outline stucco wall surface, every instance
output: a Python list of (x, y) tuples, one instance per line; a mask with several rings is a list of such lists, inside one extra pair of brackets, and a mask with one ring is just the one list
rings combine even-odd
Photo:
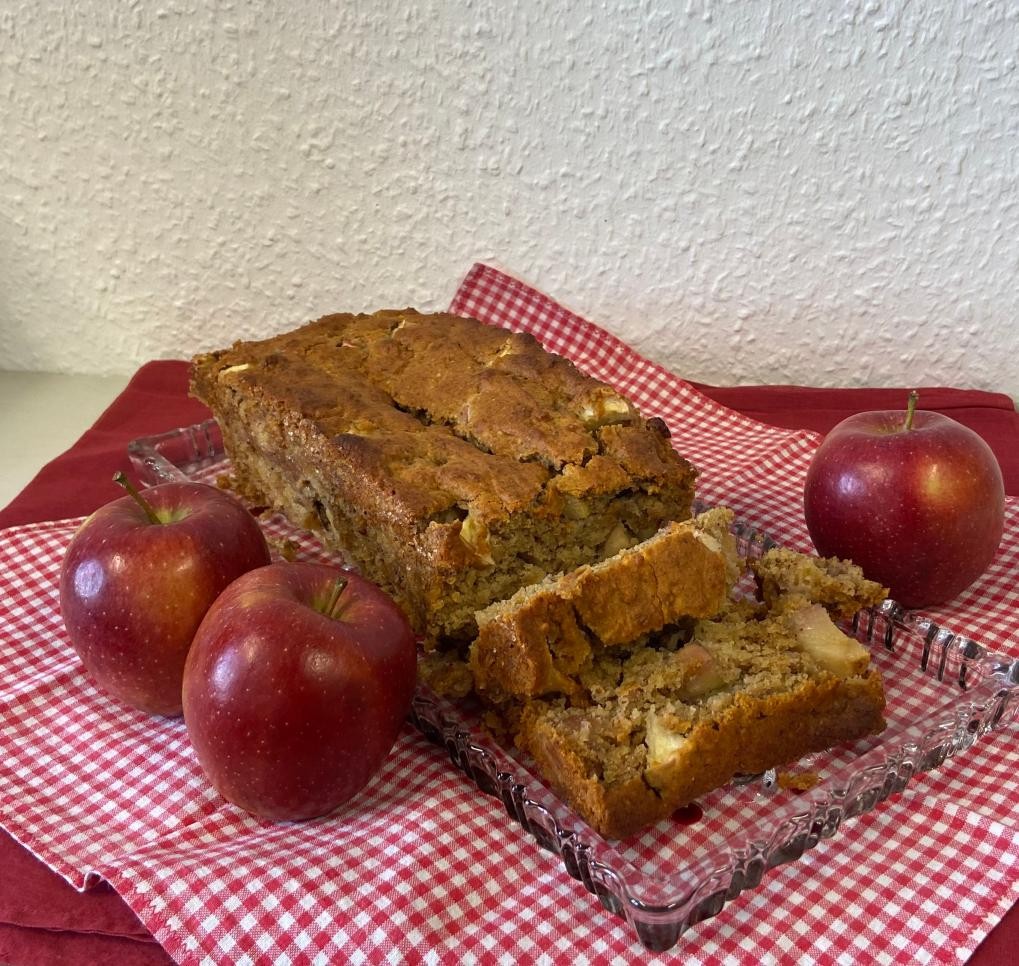
[(443, 308), (471, 262), (486, 259), (536, 284), (685, 377), (706, 381), (870, 385), (944, 383), (1019, 393), (1019, 5), (1013, 2), (806, 2), (802, 0), (558, 3), (524, 0), (247, 3), (150, 0), (0, 1), (0, 368), (126, 373), (148, 358), (176, 356), (285, 328), (329, 311), (401, 306)]

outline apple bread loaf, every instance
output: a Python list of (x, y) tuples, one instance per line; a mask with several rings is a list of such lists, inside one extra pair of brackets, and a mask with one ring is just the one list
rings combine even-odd
[[(744, 773), (756, 773), (794, 761), (806, 754), (883, 729), (884, 688), (865, 647), (842, 632), (831, 619), (876, 602), (884, 591), (851, 565), (780, 550), (772, 551), (754, 566), (771, 577), (765, 601), (713, 597), (695, 591), (676, 609), (688, 615), (621, 603), (629, 639), (605, 638), (568, 614), (587, 613), (582, 580), (563, 578), (529, 590), (479, 616), (480, 633), (471, 655), (478, 693), (492, 704), (519, 746), (529, 754), (546, 780), (591, 826), (608, 837), (621, 838), (666, 817), (682, 805)], [(727, 516), (715, 511), (684, 526), (689, 530), (716, 528)], [(582, 644), (560, 648), (560, 627), (582, 628)], [(626, 554), (681, 545), (667, 541), (671, 529)], [(603, 605), (603, 587), (585, 571), (595, 610)], [(486, 639), (492, 625), (513, 629), (512, 643)], [(675, 560), (680, 574), (689, 574), (695, 558), (680, 550)], [(727, 563), (724, 551), (715, 558), (700, 561), (717, 574)], [(552, 631), (534, 614), (557, 614)], [(570, 605), (557, 608), (547, 599), (558, 595)], [(609, 573), (617, 560), (590, 569)], [(644, 615), (644, 623), (628, 620), (631, 613)], [(500, 662), (490, 656), (501, 652), (512, 656)], [(690, 574), (696, 588), (703, 578)]]
[(663, 421), (643, 418), (616, 390), (579, 372), (569, 361), (545, 351), (533, 337), (445, 314), (425, 315), (409, 309), (364, 315), (330, 315), (283, 335), (198, 356), (192, 363), (192, 393), (210, 407), (220, 426), (238, 490), (251, 501), (281, 510), (297, 526), (312, 528), (397, 599), (428, 646), (470, 642), (475, 632), (475, 612), (552, 573), (595, 562), (652, 536), (663, 524), (690, 517), (695, 471), (673, 450)]

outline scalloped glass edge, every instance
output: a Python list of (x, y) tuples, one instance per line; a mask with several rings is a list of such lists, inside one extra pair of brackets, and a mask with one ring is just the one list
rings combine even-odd
[[(445, 748), (453, 764), (484, 793), (499, 798), (508, 815), (543, 848), (558, 855), (566, 872), (599, 899), (604, 908), (628, 922), (642, 946), (656, 952), (672, 948), (689, 928), (716, 915), (729, 900), (760, 885), (769, 869), (795, 860), (824, 840), (835, 836), (846, 821), (874, 810), (880, 803), (904, 790), (914, 777), (934, 769), (1019, 718), (1019, 661), (989, 652), (973, 639), (953, 632), (888, 600), (882, 606), (859, 614), (851, 629), (861, 641), (893, 650), (903, 635), (914, 635), (920, 650), (919, 671), (955, 686), (966, 699), (913, 725), (910, 738), (888, 747), (880, 744), (790, 803), (773, 810), (755, 826), (675, 872), (661, 875), (637, 869), (487, 736), (466, 727), (451, 704), (420, 685), (412, 705), (411, 722), (426, 738)], [(181, 480), (225, 457), (218, 425), (212, 420), (136, 440), (127, 447), (132, 465), (145, 485)], [(734, 527), (742, 555), (755, 557), (776, 543), (750, 525), (738, 521)]]

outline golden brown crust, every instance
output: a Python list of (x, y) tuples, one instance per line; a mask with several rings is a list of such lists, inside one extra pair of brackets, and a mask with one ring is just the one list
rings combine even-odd
[(619, 546), (650, 537), (663, 523), (689, 517), (695, 473), (675, 452), (658, 420), (647, 421), (618, 393), (541, 348), (536, 339), (447, 314), (423, 315), (409, 309), (364, 315), (331, 315), (283, 335), (199, 356), (192, 365), (192, 392), (212, 409), (221, 427), (239, 490), (251, 499), (283, 511), (296, 525), (318, 529), (327, 543), (345, 551), (364, 572), (396, 596), (429, 646), (443, 639), (469, 639), (474, 630), (474, 611), (551, 572), (602, 559)]
[(592, 646), (589, 636), (579, 624), (571, 601), (554, 593), (537, 592), (522, 606), (486, 619), (479, 616), (479, 633), (470, 650), (470, 664), (475, 690), (490, 702), (501, 703), (514, 696), (525, 697), (551, 693), (575, 694), (578, 690), (576, 675), (590, 659)]
[(712, 511), (710, 523), (704, 515), (692, 521), (673, 524), (637, 547), (622, 551), (609, 561), (573, 573), (569, 593), (579, 620), (596, 638), (602, 647), (626, 644), (652, 629), (659, 629), (684, 617), (708, 617), (718, 612), (731, 590), (735, 546), (727, 532), (733, 516), (727, 511)]

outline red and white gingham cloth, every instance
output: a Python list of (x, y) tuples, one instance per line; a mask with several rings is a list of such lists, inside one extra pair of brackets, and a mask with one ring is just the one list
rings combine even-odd
[[(498, 800), (481, 794), (450, 764), (446, 753), (407, 727), (381, 773), (351, 807), (330, 818), (294, 826), (263, 824), (221, 801), (203, 778), (181, 724), (122, 709), (91, 686), (65, 641), (57, 606), (56, 572), (76, 521), (13, 527), (0, 535), (0, 824), (53, 868), (80, 888), (101, 876), (116, 888), (170, 955), (181, 963), (534, 962), (607, 963), (648, 958), (625, 923), (612, 916), (508, 818)], [(790, 865), (772, 871), (762, 886), (731, 901), (719, 915), (691, 929), (668, 956), (684, 962), (844, 962), (909, 963), (963, 961), (1019, 896), (1019, 799), (1013, 729), (948, 762)], [(809, 548), (797, 499), (816, 436), (759, 425), (715, 404), (686, 384), (534, 290), (484, 265), (470, 271), (451, 309), (536, 335), (546, 346), (621, 389), (647, 414), (661, 415), (672, 428), (677, 448), (701, 468), (700, 496), (730, 505), (744, 518), (790, 545)], [(1009, 500), (1006, 541), (991, 571), (964, 600), (931, 616), (997, 650), (1019, 657), (1019, 508)], [(314, 557), (315, 545), (304, 541), (301, 553)]]

